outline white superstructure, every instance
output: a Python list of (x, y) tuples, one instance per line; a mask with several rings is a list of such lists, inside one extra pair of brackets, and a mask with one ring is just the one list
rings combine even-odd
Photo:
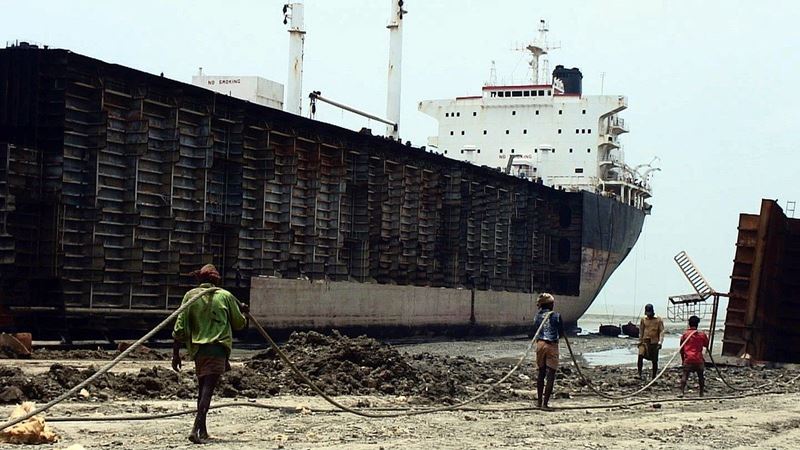
[(547, 45), (533, 44), (526, 47), (532, 56), (533, 79), (547, 82), (518, 85), (484, 85), (480, 95), (460, 97), (454, 99), (421, 101), (417, 108), (439, 121), (438, 136), (430, 137), (427, 144), (449, 157), (491, 167), (518, 176), (540, 181), (547, 185), (566, 190), (586, 190), (614, 197), (626, 203), (648, 211), (649, 207), (645, 201), (651, 196), (650, 175), (656, 169), (647, 164), (632, 168), (625, 164), (624, 150), (619, 136), (629, 131), (619, 113), (627, 107), (627, 98), (619, 95), (582, 95), (580, 70), (556, 66), (551, 82), (547, 76), (539, 77), (539, 57), (546, 54)]
[(282, 84), (261, 77), (253, 76), (214, 76), (204, 75), (201, 70), (199, 74), (192, 77), (192, 84), (198, 86), (226, 95), (252, 102), (260, 105), (267, 106), (278, 109), (282, 109), (283, 105), (283, 96), (284, 88)]

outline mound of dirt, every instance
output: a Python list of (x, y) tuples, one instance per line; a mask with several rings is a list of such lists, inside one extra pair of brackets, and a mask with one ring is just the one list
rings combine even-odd
[[(326, 393), (332, 395), (405, 395), (411, 403), (453, 403), (483, 391), (505, 375), (512, 366), (506, 362), (483, 362), (467, 357), (401, 353), (391, 346), (367, 337), (348, 338), (337, 333), (325, 335), (314, 332), (293, 333), (282, 349), (301, 371), (305, 373)], [(185, 364), (186, 369), (181, 375), (165, 367), (142, 368), (138, 373), (115, 373), (105, 374), (88, 387), (84, 399), (99, 401), (114, 399), (187, 399), (196, 397), (196, 381), (190, 364)], [(282, 362), (272, 349), (256, 355), (223, 376), (216, 393), (223, 397), (263, 398), (281, 394), (310, 395), (314, 392)], [(48, 401), (95, 373), (95, 368), (81, 369), (53, 363), (48, 372), (30, 376), (15, 367), (0, 367), (0, 401), (11, 403), (24, 400)], [(605, 392), (618, 394), (635, 391), (646, 382), (635, 377), (635, 370), (621, 367), (600, 367), (583, 370), (594, 385)], [(535, 391), (535, 369), (528, 363), (485, 397), (484, 402), (511, 399)], [(726, 378), (744, 387), (772, 379), (784, 378), (792, 374), (782, 370), (726, 368)], [(556, 398), (589, 394), (589, 389), (571, 366), (562, 365), (556, 384)], [(676, 394), (680, 370), (672, 367), (662, 379), (642, 396)], [(707, 390), (710, 395), (728, 392), (711, 372), (707, 372)]]

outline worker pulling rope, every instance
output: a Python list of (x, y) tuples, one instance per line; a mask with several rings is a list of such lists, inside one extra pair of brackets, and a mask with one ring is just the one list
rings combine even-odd
[(91, 376), (71, 389), (44, 405), (36, 409), (25, 415), (9, 421), (0, 426), (0, 431), (4, 430), (48, 410), (57, 404), (62, 402), (72, 396), (117, 365), (120, 361), (170, 323), (182, 312), (199, 299), (206, 294), (219, 290), (221, 288), (213, 287), (204, 289), (184, 303), (166, 318), (150, 331), (122, 352), (115, 358)]
[[(635, 396), (648, 389), (659, 379), (661, 378), (688, 341), (686, 339), (670, 358), (667, 363), (657, 375), (643, 387), (633, 392), (619, 396), (607, 394), (597, 389), (583, 373), (579, 364), (578, 363), (568, 337), (564, 336), (570, 356), (572, 362), (581, 378), (589, 389), (597, 395), (607, 399), (616, 400), (623, 400)], [(693, 335), (695, 333), (691, 333), (689, 336)]]

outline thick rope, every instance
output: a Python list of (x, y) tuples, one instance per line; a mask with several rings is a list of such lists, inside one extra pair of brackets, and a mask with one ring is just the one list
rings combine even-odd
[(635, 396), (648, 389), (663, 375), (688, 341), (688, 338), (692, 336), (696, 331), (696, 330), (689, 335), (675, 352), (660, 372), (651, 381), (641, 388), (633, 392), (619, 396), (607, 394), (597, 389), (583, 373), (578, 363), (568, 338), (565, 334), (564, 338), (572, 361), (579, 375), (583, 380), (592, 392), (604, 398), (614, 400), (623, 400)]
[(165, 319), (145, 335), (122, 352), (115, 358), (91, 376), (71, 389), (46, 404), (23, 416), (9, 421), (0, 426), (0, 431), (4, 430), (28, 419), (36, 415), (46, 411), (55, 405), (71, 397), (115, 366), (130, 353), (149, 339), (164, 327), (173, 321), (177, 316), (205, 294), (219, 290), (221, 288), (215, 287), (204, 289), (184, 303)]
[[(558, 411), (605, 409), (621, 409), (650, 404), (665, 403), (683, 403), (739, 399), (763, 395), (772, 395), (787, 394), (783, 391), (768, 391), (764, 392), (754, 392), (725, 396), (709, 396), (689, 398), (679, 397), (674, 397), (658, 399), (645, 399), (631, 402), (582, 405), (552, 406), (547, 409)], [(192, 408), (178, 411), (155, 414), (87, 417), (79, 416), (56, 416), (48, 418), (48, 422), (98, 422), (121, 421), (144, 421), (171, 418), (195, 413), (197, 408)], [(211, 406), (209, 410), (233, 407), (248, 407), (295, 413), (306, 411), (313, 413), (328, 414), (334, 414), (346, 412), (336, 408), (329, 409), (309, 408), (300, 408), (296, 406), (283, 406), (249, 402), (231, 402)], [(516, 407), (487, 408), (477, 407), (462, 407), (457, 409), (458, 412), (520, 412), (539, 411), (543, 408), (536, 406), (520, 406)], [(374, 411), (405, 411), (409, 408), (401, 407), (377, 407), (369, 410)]]
[(387, 418), (411, 416), (440, 412), (457, 410), (484, 397), (510, 377), (521, 365), (528, 356), (544, 325), (552, 313), (552, 311), (545, 316), (528, 345), (527, 349), (510, 371), (504, 376), (485, 390), (457, 404), (416, 410), (412, 409), (403, 410), (397, 413), (379, 414), (349, 407), (340, 403), (322, 390), (304, 373), (293, 363), (255, 318), (250, 313), (246, 313), (252, 324), (276, 352), (282, 361), (307, 385), (330, 404), (346, 412), (356, 415), (369, 418)]

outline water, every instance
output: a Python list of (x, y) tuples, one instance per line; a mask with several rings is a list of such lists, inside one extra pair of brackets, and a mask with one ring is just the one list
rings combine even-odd
[[(638, 354), (638, 339), (628, 337), (624, 347), (594, 352), (584, 353), (582, 356), (588, 365), (595, 366), (624, 365), (636, 363)], [(679, 347), (679, 336), (665, 336), (661, 351), (659, 353), (659, 361), (664, 361), (670, 357)]]

